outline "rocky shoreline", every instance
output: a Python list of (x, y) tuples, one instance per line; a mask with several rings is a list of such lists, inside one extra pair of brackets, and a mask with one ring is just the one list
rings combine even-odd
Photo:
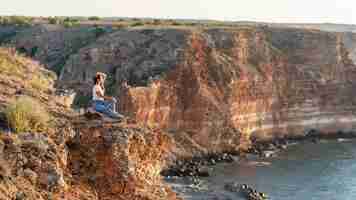
[(345, 132), (341, 131), (331, 134), (324, 134), (315, 130), (309, 130), (303, 137), (279, 138), (272, 140), (262, 141), (252, 140), (252, 144), (250, 148), (246, 151), (238, 151), (230, 152), (214, 153), (178, 160), (174, 163), (165, 169), (161, 171), (161, 175), (165, 177), (170, 177), (174, 176), (183, 177), (187, 176), (196, 177), (205, 177), (209, 176), (209, 172), (208, 167), (216, 165), (218, 163), (229, 163), (243, 159), (248, 159), (251, 157), (255, 157), (268, 158), (276, 155), (277, 153), (287, 149), (291, 145), (295, 145), (301, 142), (309, 142), (317, 144), (323, 139), (330, 140), (340, 140), (347, 139), (356, 138), (356, 132)]
[[(306, 133), (304, 137), (284, 138), (280, 138), (268, 141), (253, 141), (252, 146), (246, 151), (217, 153), (204, 155), (206, 156), (195, 157), (188, 159), (177, 160), (174, 164), (162, 170), (160, 174), (167, 180), (174, 179), (187, 178), (191, 184), (189, 186), (197, 191), (203, 191), (204, 189), (201, 178), (207, 177), (211, 176), (213, 172), (212, 167), (217, 164), (222, 163), (228, 163), (252, 160), (258, 158), (269, 158), (277, 156), (281, 152), (286, 150), (291, 146), (303, 143), (312, 143), (317, 145), (319, 143), (323, 140), (337, 140), (338, 142), (342, 142), (356, 138), (356, 132), (344, 132), (340, 131), (335, 133), (326, 135), (315, 130), (311, 130)], [(235, 193), (249, 200), (259, 200), (268, 199), (268, 195), (254, 190), (252, 187), (242, 183), (232, 182), (234, 183), (226, 183), (224, 187), (226, 191)]]
[(224, 187), (227, 191), (231, 192), (236, 193), (244, 197), (248, 200), (264, 200), (268, 199), (268, 197), (265, 193), (256, 191), (256, 190), (252, 188), (252, 187), (245, 184), (239, 184), (235, 182), (231, 183), (227, 183)]

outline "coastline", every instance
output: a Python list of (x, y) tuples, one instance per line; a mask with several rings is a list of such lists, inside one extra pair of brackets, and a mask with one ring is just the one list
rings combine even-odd
[[(252, 147), (249, 152), (244, 152), (239, 155), (233, 155), (234, 160), (230, 162), (230, 161), (219, 160), (215, 163), (208, 162), (208, 165), (200, 166), (202, 168), (210, 172), (210, 175), (200, 176), (197, 174), (185, 176), (184, 174), (179, 176), (165, 176), (164, 178), (165, 182), (171, 186), (178, 196), (184, 199), (235, 199), (236, 195), (244, 199), (265, 199), (269, 194), (259, 192), (261, 191), (256, 191), (254, 184), (249, 185), (249, 181), (245, 182), (243, 180), (235, 179), (231, 182), (231, 177), (228, 181), (216, 180), (222, 185), (218, 186), (213, 186), (215, 189), (211, 190), (211, 185), (207, 180), (213, 180), (217, 177), (221, 176), (224, 172), (224, 168), (229, 168), (226, 173), (230, 173), (233, 168), (227, 166), (241, 167), (245, 169), (250, 168), (250, 170), (258, 168), (263, 168), (267, 171), (274, 168), (274, 162), (288, 162), (286, 158), (284, 152), (287, 152), (291, 149), (299, 149), (306, 146), (316, 146), (316, 148), (335, 143), (347, 143), (356, 141), (354, 136), (352, 136), (345, 134), (341, 138), (339, 133), (332, 136), (320, 136), (312, 135), (302, 138), (296, 138), (285, 140), (280, 140), (272, 142), (266, 142), (255, 144), (253, 149)], [(208, 158), (208, 156), (200, 159), (204, 161)], [(193, 158), (189, 163), (187, 166), (191, 166)], [(220, 188), (215, 191), (216, 187)], [(187, 198), (183, 197), (188, 194)], [(261, 187), (257, 187), (262, 191)], [(215, 171), (217, 167), (219, 170)], [(236, 169), (234, 170), (241, 171)]]

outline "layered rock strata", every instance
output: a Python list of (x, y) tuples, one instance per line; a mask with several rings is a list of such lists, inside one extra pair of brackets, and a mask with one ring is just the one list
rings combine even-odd
[[(225, 128), (229, 127), (237, 129), (242, 135), (239, 141), (247, 145), (251, 136), (262, 139), (269, 139), (279, 137), (293, 137), (302, 136), (310, 130), (316, 129), (326, 134), (338, 131), (352, 131), (355, 119), (353, 114), (354, 108), (354, 96), (355, 56), (354, 33), (331, 33), (312, 30), (273, 28), (256, 28), (243, 27), (235, 29), (167, 30), (127, 30), (115, 32), (106, 38), (102, 37), (98, 42), (83, 49), (67, 63), (61, 75), (63, 84), (76, 79), (74, 86), (85, 91), (90, 85), (90, 77), (99, 70), (113, 75), (110, 84), (113, 93), (119, 95), (121, 102), (121, 111), (141, 122), (176, 132), (188, 131), (194, 142), (201, 146), (212, 146), (221, 142), (218, 138), (212, 139), (211, 135), (227, 139), (223, 134)], [(124, 79), (128, 81), (130, 88), (120, 87)]]

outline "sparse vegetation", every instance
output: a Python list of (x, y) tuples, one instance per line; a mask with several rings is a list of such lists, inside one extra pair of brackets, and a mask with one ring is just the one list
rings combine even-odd
[(80, 22), (80, 20), (75, 18), (69, 17), (64, 18), (62, 17), (50, 17), (48, 18), (47, 19), (47, 20), (49, 24), (53, 24), (55, 25), (60, 24), (68, 28), (71, 27), (72, 27), (79, 24)]
[(128, 27), (143, 26), (189, 26), (218, 27), (232, 27), (242, 25), (238, 22), (227, 22), (212, 20), (187, 20), (165, 19), (156, 19), (134, 18), (122, 18), (112, 19), (102, 18), (98, 16), (82, 17), (51, 17), (45, 18), (37, 17), (15, 16), (0, 16), (0, 25), (11, 25), (26, 26), (34, 24), (34, 20), (36, 19), (37, 23), (45, 23), (57, 25), (62, 25), (68, 28), (81, 24), (87, 24), (90, 20), (89, 24), (100, 24), (110, 22), (113, 27), (118, 28)]
[(130, 25), (133, 27), (146, 25), (144, 23), (139, 21), (140, 22), (136, 22)]
[(182, 23), (175, 21), (173, 21), (172, 20), (171, 25), (175, 26), (179, 26), (184, 25)]
[(154, 25), (161, 25), (162, 24), (161, 20), (157, 19), (154, 19), (152, 23)]
[(52, 83), (56, 78), (55, 73), (39, 68), (35, 71), (30, 70), (28, 65), (31, 65), (26, 58), (16, 53), (15, 49), (10, 49), (0, 48), (0, 71), (2, 74), (20, 77), (21, 78), (26, 78), (25, 80), (32, 89), (40, 90), (43, 91), (49, 88)]
[(88, 20), (93, 21), (99, 21), (101, 18), (97, 16), (91, 16), (93, 17), (89, 17)]
[(79, 20), (77, 19), (72, 18), (68, 17), (66, 17), (61, 23), (67, 28), (69, 28), (79, 24)]
[(45, 131), (48, 127), (49, 122), (51, 117), (48, 113), (40, 103), (34, 99), (29, 97), (20, 97), (12, 103), (8, 105), (6, 109), (5, 108), (5, 113), (6, 119), (10, 127), (17, 133), (29, 131), (30, 132), (38, 132)]
[(47, 90), (50, 86), (51, 83), (51, 79), (52, 78), (43, 76), (43, 74), (34, 74), (30, 80), (29, 83), (33, 89), (34, 89), (38, 90), (43, 91)]
[(48, 20), (49, 24), (60, 24), (61, 22), (60, 18), (56, 17), (49, 17)]
[(114, 24), (111, 26), (115, 29), (121, 29), (127, 27), (127, 25), (121, 24)]
[(71, 17), (67, 17), (62, 21), (67, 22), (77, 23), (80, 21), (78, 19)]
[[(0, 69), (1, 73), (7, 74), (11, 74), (17, 76), (18, 76), (22, 75), (23, 71), (24, 70), (22, 65), (17, 64), (14, 58), (17, 58), (18, 56), (15, 52), (15, 50), (7, 50), (0, 48)], [(14, 57), (12, 58), (13, 57), (8, 56), (9, 54), (13, 54)]]
[(32, 17), (20, 16), (0, 16), (0, 25), (9, 25), (26, 26), (30, 26), (32, 24), (33, 20), (33, 18)]

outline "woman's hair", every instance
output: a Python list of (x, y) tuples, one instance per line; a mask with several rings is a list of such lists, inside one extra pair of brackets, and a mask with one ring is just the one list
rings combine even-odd
[(101, 76), (97, 74), (97, 75), (93, 77), (93, 80), (95, 85), (99, 83), (100, 77)]

